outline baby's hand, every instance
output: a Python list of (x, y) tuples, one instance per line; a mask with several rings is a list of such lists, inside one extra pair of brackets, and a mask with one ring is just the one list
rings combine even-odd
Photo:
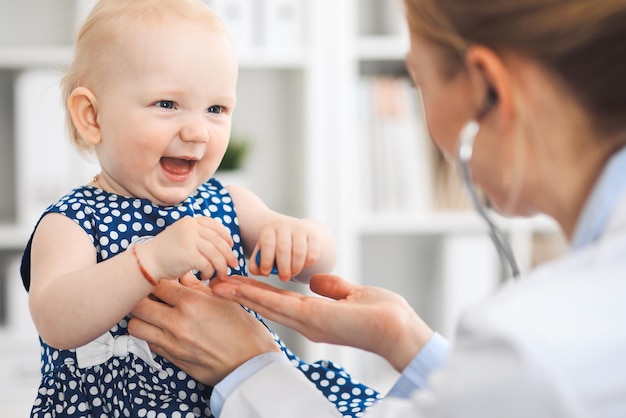
[[(250, 264), (250, 273), (265, 276), (270, 275), (275, 264), (278, 271), (278, 276), (281, 281), (288, 281), (293, 277), (298, 275), (303, 269), (311, 266), (319, 261), (322, 249), (322, 236), (316, 223), (305, 219), (298, 219), (290, 218), (268, 223), (262, 227)], [(261, 250), (260, 263), (257, 263), (255, 255)]]
[(173, 224), (145, 244), (141, 244), (138, 248), (142, 263), (150, 274), (156, 278), (177, 279), (191, 270), (199, 270), (203, 279), (209, 279), (216, 273), (218, 277), (223, 278), (227, 276), (228, 267), (235, 268), (239, 265), (237, 257), (232, 251), (233, 241), (229, 230), (218, 220), (207, 217), (184, 217)]

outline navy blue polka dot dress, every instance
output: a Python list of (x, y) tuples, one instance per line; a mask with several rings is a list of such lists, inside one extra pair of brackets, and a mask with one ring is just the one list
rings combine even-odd
[[(42, 352), (41, 363), (42, 380), (31, 413), (33, 417), (212, 417), (208, 402), (212, 389), (196, 381), (162, 357), (149, 353), (141, 355), (135, 350), (129, 349), (127, 326), (129, 318), (125, 317), (105, 335), (110, 343), (109, 354), (86, 366), (81, 361), (85, 349), (59, 350), (49, 346), (40, 339)], [(135, 242), (157, 234), (183, 216), (209, 216), (220, 219), (230, 230), (235, 244), (233, 250), (239, 258), (239, 268), (230, 270), (228, 274), (247, 275), (247, 270), (236, 214), (229, 194), (217, 180), (211, 179), (200, 187), (194, 194), (178, 205), (170, 207), (157, 206), (147, 200), (120, 196), (89, 186), (79, 187), (48, 208), (45, 213), (60, 213), (74, 220), (90, 237), (97, 252), (98, 263), (124, 251)], [(306, 363), (293, 354), (272, 331), (268, 328), (291, 363), (303, 372), (345, 416), (360, 416), (362, 412), (381, 397), (377, 392), (351, 379), (345, 371), (331, 362)], [(30, 284), (30, 241), (22, 259), (22, 277), (27, 290)], [(255, 312), (249, 312), (263, 322)]]

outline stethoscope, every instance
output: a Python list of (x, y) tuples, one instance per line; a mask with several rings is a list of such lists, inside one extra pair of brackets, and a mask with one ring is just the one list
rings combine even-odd
[(473, 146), (480, 128), (479, 121), (497, 100), (496, 95), (492, 93), (488, 95), (488, 101), (484, 109), (480, 113), (476, 120), (472, 120), (464, 126), (459, 135), (457, 154), (457, 159), (463, 182), (469, 194), (474, 207), (487, 224), (489, 229), (489, 234), (496, 248), (502, 262), (509, 267), (511, 275), (515, 279), (521, 275), (513, 252), (507, 240), (501, 231), (495, 224), (487, 212), (479, 196), (471, 178), (469, 166), (473, 151)]

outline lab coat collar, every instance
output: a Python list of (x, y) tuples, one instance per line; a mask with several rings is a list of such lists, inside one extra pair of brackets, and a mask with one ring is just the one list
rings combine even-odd
[(612, 228), (617, 223), (624, 223), (624, 216), (620, 216), (621, 212), (615, 212), (616, 207), (626, 205), (626, 146), (620, 149), (607, 163), (582, 211), (577, 223), (572, 240), (572, 249), (579, 249), (599, 239), (607, 229), (610, 222)]

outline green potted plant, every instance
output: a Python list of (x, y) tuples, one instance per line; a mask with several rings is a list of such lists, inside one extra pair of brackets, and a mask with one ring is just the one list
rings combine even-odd
[(250, 149), (250, 143), (247, 138), (248, 137), (231, 135), (230, 140), (223, 158), (216, 172), (215, 176), (222, 184), (227, 185), (231, 184), (243, 186), (247, 185), (246, 177), (243, 168)]
[(231, 136), (231, 137), (222, 161), (217, 170), (219, 172), (227, 171), (232, 172), (239, 170), (242, 168), (249, 151), (249, 142), (244, 137), (239, 137)]

